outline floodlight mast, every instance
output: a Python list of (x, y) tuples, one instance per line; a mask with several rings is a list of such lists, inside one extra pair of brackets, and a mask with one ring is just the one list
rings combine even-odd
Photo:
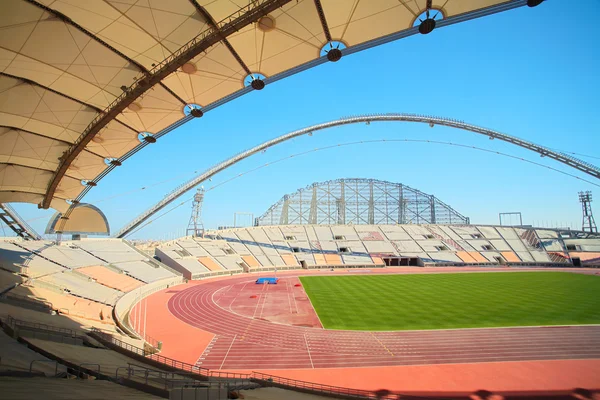
[(597, 233), (597, 227), (595, 223), (591, 206), (592, 198), (592, 191), (582, 191), (578, 193), (580, 201), (582, 205), (582, 231), (587, 232), (593, 233)]
[(192, 213), (188, 225), (186, 232), (187, 236), (199, 237), (203, 237), (205, 231), (202, 219), (202, 207), (204, 196), (205, 191), (203, 187), (197, 189), (192, 205)]

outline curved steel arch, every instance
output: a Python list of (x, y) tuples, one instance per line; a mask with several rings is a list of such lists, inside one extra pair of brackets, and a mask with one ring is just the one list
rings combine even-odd
[(498, 139), (538, 153), (543, 157), (548, 157), (581, 171), (596, 178), (600, 179), (600, 168), (577, 158), (550, 149), (519, 138), (457, 120), (440, 117), (422, 115), (397, 113), (355, 116), (344, 118), (307, 127), (275, 138), (236, 155), (208, 169), (196, 177), (176, 188), (155, 205), (140, 215), (116, 233), (115, 237), (121, 238), (128, 234), (154, 214), (189, 190), (223, 170), (256, 153), (291, 139), (320, 130), (343, 125), (372, 122), (413, 122), (440, 125), (469, 131), (487, 136), (492, 139)]

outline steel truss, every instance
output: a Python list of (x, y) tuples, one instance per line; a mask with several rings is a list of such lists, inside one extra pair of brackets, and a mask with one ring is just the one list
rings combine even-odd
[(24, 238), (26, 240), (40, 240), (41, 236), (24, 220), (20, 216), (15, 209), (8, 204), (4, 203), (0, 203), (0, 220), (2, 221), (20, 237)]
[(378, 225), (389, 224), (469, 224), (469, 219), (435, 197), (402, 184), (372, 179), (349, 178), (314, 183), (291, 194), (285, 196), (272, 206), (261, 216), (256, 219), (256, 225), (349, 224), (374, 224)]
[(194, 178), (178, 187), (166, 196), (154, 206), (147, 210), (120, 230), (114, 237), (122, 238), (132, 231), (150, 217), (183, 194), (216, 174), (253, 155), (271, 147), (296, 137), (338, 126), (371, 122), (403, 122), (424, 123), (431, 126), (438, 125), (455, 128), (468, 131), (510, 143), (537, 153), (544, 157), (551, 158), (596, 178), (600, 178), (600, 168), (584, 161), (564, 153), (554, 151), (546, 147), (506, 134), (453, 119), (423, 115), (395, 113), (377, 114), (349, 117), (315, 125), (282, 135), (238, 154), (222, 162), (211, 167)]

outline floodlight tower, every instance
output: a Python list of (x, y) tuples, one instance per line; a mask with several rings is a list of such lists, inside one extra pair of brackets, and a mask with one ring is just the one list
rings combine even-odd
[(582, 205), (583, 218), (582, 227), (582, 231), (588, 231), (591, 233), (597, 233), (597, 228), (595, 223), (591, 206), (592, 198), (592, 194), (590, 190), (585, 192), (579, 192), (579, 200)]
[(186, 235), (191, 235), (195, 237), (203, 237), (204, 233), (204, 227), (201, 214), (202, 209), (202, 205), (205, 191), (203, 187), (197, 189), (192, 205), (192, 213), (188, 225), (186, 232)]

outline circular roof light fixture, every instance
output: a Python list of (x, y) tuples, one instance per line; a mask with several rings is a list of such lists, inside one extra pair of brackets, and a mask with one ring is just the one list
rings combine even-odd
[(436, 27), (438, 21), (444, 18), (443, 11), (436, 9), (427, 9), (416, 18), (414, 22), (413, 26), (417, 26), (420, 33), (424, 35), (431, 33)]
[(260, 90), (264, 89), (265, 85), (266, 85), (264, 81), (266, 78), (263, 74), (259, 73), (252, 73), (250, 74), (244, 78), (244, 86), (246, 87), (250, 86), (255, 90)]
[(104, 164), (115, 166), (120, 166), (122, 165), (121, 161), (120, 161), (116, 158), (105, 158), (104, 162), (106, 163)]
[(275, 19), (271, 16), (267, 15), (262, 17), (257, 21), (257, 28), (261, 31), (266, 33), (271, 31), (275, 29), (276, 25), (275, 23)]
[(190, 62), (186, 62), (188, 63), (183, 64), (181, 68), (182, 72), (186, 73), (187, 74), (193, 74), (198, 71), (196, 65)]
[(138, 134), (138, 139), (140, 142), (144, 142), (152, 144), (152, 143), (156, 143), (156, 139), (157, 140), (151, 133), (147, 132), (142, 132)]
[(343, 55), (341, 51), (347, 47), (343, 42), (339, 41), (330, 41), (323, 46), (320, 51), (320, 56), (326, 56), (328, 60), (332, 62), (336, 62), (340, 60)]
[(527, 6), (530, 7), (535, 7), (541, 4), (544, 0), (527, 0)]
[(186, 116), (190, 115), (196, 118), (199, 118), (203, 116), (203, 112), (200, 105), (194, 103), (190, 103), (186, 105), (185, 104), (183, 111)]
[(435, 28), (436, 24), (435, 20), (431, 18), (426, 18), (428, 19), (423, 20), (419, 26), (419, 32), (422, 34), (428, 34), (432, 32)]
[(98, 184), (90, 180), (82, 180), (81, 183), (82, 185), (87, 186), (94, 187)]
[(251, 87), (256, 90), (262, 90), (265, 86), (265, 84), (263, 80), (261, 79), (256, 79), (251, 82)]
[(142, 110), (142, 106), (138, 103), (136, 102), (132, 102), (127, 108), (131, 111), (136, 113), (141, 111)]

